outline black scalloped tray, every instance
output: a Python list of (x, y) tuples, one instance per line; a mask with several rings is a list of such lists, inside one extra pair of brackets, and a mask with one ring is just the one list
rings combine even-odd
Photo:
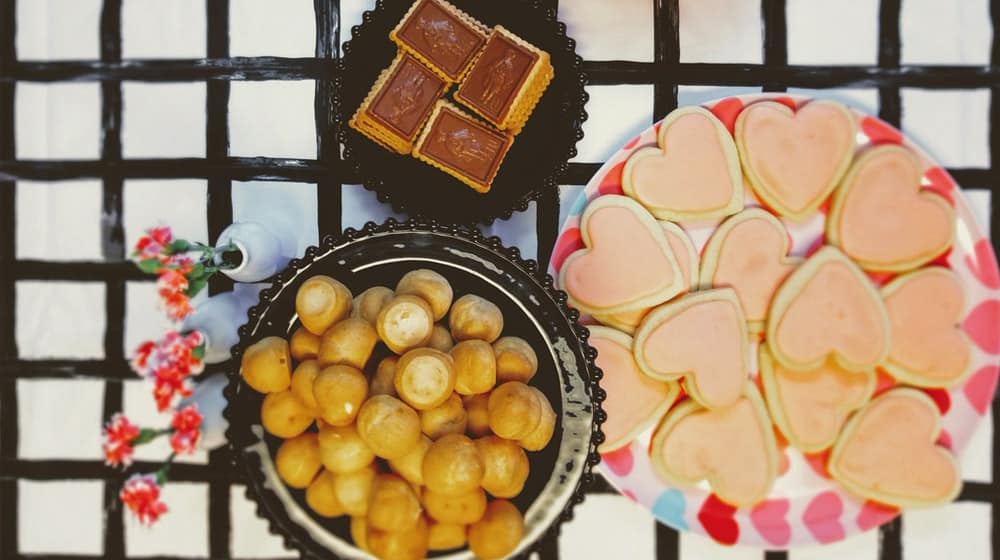
[[(458, 295), (475, 292), (498, 304), (506, 316), (504, 333), (524, 337), (538, 350), (540, 368), (532, 383), (547, 395), (558, 415), (556, 438), (541, 452), (529, 454), (532, 470), (523, 492), (513, 502), (525, 512), (529, 540), (520, 551), (526, 555), (536, 548), (538, 541), (571, 517), (572, 506), (583, 500), (583, 487), (592, 481), (591, 468), (601, 460), (595, 449), (604, 439), (599, 427), (606, 417), (600, 405), (605, 395), (598, 385), (601, 374), (594, 362), (597, 352), (587, 345), (588, 330), (577, 323), (578, 313), (567, 306), (565, 293), (554, 288), (551, 276), (539, 271), (536, 262), (522, 259), (517, 248), (505, 248), (497, 237), (485, 238), (476, 228), (412, 221), (401, 224), (392, 219), (379, 226), (369, 222), (360, 232), (349, 228), (341, 236), (328, 236), (319, 247), (310, 247), (303, 258), (294, 260), (260, 296), (260, 303), (248, 310), (249, 321), (239, 329), (240, 342), (232, 351), (237, 363), (246, 347), (266, 336), (285, 335), (298, 325), (294, 308), (295, 292), (305, 279), (316, 274), (334, 275), (356, 292), (376, 284), (392, 286), (407, 271), (417, 267), (433, 268), (448, 277)], [(271, 470), (272, 458), (281, 441), (260, 429), (259, 411), (263, 396), (244, 384), (238, 371), (230, 372), (225, 395), (229, 404), (223, 414), (229, 422), (227, 437), (237, 464), (248, 478), (247, 496), (258, 503), (258, 514), (269, 520), (270, 531), (283, 537), (287, 545), (309, 554), (325, 557), (361, 558), (362, 554), (350, 546), (348, 518), (329, 520), (314, 515), (304, 502), (303, 492), (286, 488)], [(470, 552), (452, 554), (448, 558), (471, 558)]]
[(500, 169), (489, 193), (480, 194), (452, 177), (412, 157), (389, 152), (345, 124), (360, 105), (381, 71), (388, 66), (396, 54), (396, 46), (387, 36), (412, 4), (412, 0), (379, 0), (374, 10), (363, 13), (363, 25), (353, 27), (351, 40), (344, 44), (345, 55), (341, 62), (342, 78), (334, 105), (340, 127), (340, 138), (345, 146), (343, 158), (367, 189), (377, 192), (379, 201), (390, 203), (395, 211), (455, 223), (492, 223), (496, 218), (507, 219), (516, 211), (525, 210), (530, 202), (539, 198), (543, 192), (554, 192), (570, 158), (576, 155), (576, 144), (583, 136), (581, 125), (588, 118), (584, 108), (588, 97), (584, 89), (586, 77), (582, 70), (582, 59), (575, 53), (575, 41), (565, 35), (565, 24), (557, 21), (555, 10), (541, 8), (539, 0), (450, 0), (456, 5), (489, 26), (502, 25), (549, 54), (556, 74), (524, 129), (517, 137)]

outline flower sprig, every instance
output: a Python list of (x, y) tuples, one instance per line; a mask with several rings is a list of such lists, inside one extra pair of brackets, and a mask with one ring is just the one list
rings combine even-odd
[(138, 240), (132, 252), (132, 257), (137, 267), (144, 272), (158, 275), (157, 287), (168, 317), (173, 320), (181, 320), (193, 311), (190, 300), (207, 286), (209, 279), (218, 272), (235, 266), (230, 259), (223, 259), (223, 264), (216, 264), (216, 255), (238, 252), (237, 248), (232, 244), (219, 248), (209, 246), (203, 243), (174, 238), (172, 230), (168, 225), (148, 229)]
[(189, 382), (189, 377), (201, 372), (204, 368), (205, 339), (201, 332), (196, 330), (185, 333), (170, 329), (160, 341), (149, 340), (142, 343), (136, 348), (131, 364), (132, 369), (140, 376), (152, 380), (154, 384), (153, 393), (158, 410), (162, 412), (170, 408), (176, 396), (186, 397), (191, 394), (192, 389)]
[(102, 445), (106, 464), (113, 467), (130, 466), (133, 461), (135, 447), (149, 443), (162, 436), (168, 435), (172, 452), (163, 466), (154, 473), (134, 474), (127, 480), (119, 494), (119, 498), (137, 517), (141, 523), (149, 525), (158, 520), (160, 516), (168, 511), (167, 505), (160, 498), (161, 487), (167, 482), (170, 466), (177, 455), (194, 453), (201, 434), (201, 426), (203, 419), (196, 404), (190, 404), (174, 412), (169, 428), (141, 428), (132, 422), (122, 413), (115, 414), (104, 428)]

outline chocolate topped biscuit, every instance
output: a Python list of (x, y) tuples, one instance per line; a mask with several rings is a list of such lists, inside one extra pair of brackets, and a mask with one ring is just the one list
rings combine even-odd
[(497, 127), (518, 132), (524, 124), (553, 75), (548, 55), (514, 35), (499, 25), (492, 32), (481, 54), (455, 94), (455, 99), (468, 107)]
[(445, 81), (413, 57), (403, 53), (395, 59), (393, 63), (380, 77), (364, 102), (349, 123), (352, 127), (401, 153), (408, 153), (421, 128), (433, 109), (435, 103), (447, 87)]
[(480, 192), (487, 192), (512, 142), (511, 137), (480, 122), (446, 101), (440, 101), (434, 111), (414, 150), (414, 155), (456, 177)]
[(484, 26), (450, 4), (442, 0), (418, 0), (395, 29), (390, 34), (390, 38), (404, 50), (411, 53), (447, 79), (454, 82), (459, 81), (466, 72), (486, 41), (487, 35)]

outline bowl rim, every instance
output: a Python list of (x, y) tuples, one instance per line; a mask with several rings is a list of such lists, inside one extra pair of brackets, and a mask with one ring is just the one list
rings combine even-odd
[(258, 302), (247, 310), (247, 322), (238, 327), (239, 342), (231, 348), (233, 368), (226, 372), (227, 383), (222, 392), (226, 400), (223, 416), (227, 422), (226, 447), (231, 454), (231, 461), (237, 472), (246, 477), (245, 496), (253, 502), (256, 515), (267, 522), (269, 532), (282, 538), (285, 548), (309, 555), (324, 547), (306, 534), (305, 540), (282, 527), (285, 522), (297, 525), (285, 512), (271, 512), (267, 503), (275, 493), (268, 485), (259, 458), (240, 443), (253, 436), (250, 424), (239, 424), (238, 412), (229, 404), (239, 397), (238, 388), (243, 384), (239, 362), (251, 339), (251, 332), (276, 295), (297, 277), (300, 271), (312, 265), (318, 257), (356, 242), (391, 233), (427, 233), (458, 237), (488, 250), (507, 261), (535, 282), (540, 289), (548, 295), (574, 334), (584, 361), (581, 370), (589, 374), (583, 385), (589, 394), (592, 409), (589, 440), (579, 476), (561, 507), (554, 507), (549, 525), (537, 533), (534, 541), (521, 548), (516, 557), (527, 558), (532, 552), (538, 552), (546, 541), (558, 535), (563, 524), (573, 518), (573, 509), (585, 499), (586, 492), (595, 482), (594, 468), (602, 461), (597, 447), (605, 440), (601, 426), (607, 418), (602, 406), (607, 393), (599, 386), (603, 373), (596, 363), (597, 351), (588, 344), (589, 330), (579, 322), (579, 312), (567, 305), (567, 293), (556, 288), (553, 277), (540, 269), (535, 260), (522, 258), (518, 247), (506, 247), (498, 236), (487, 237), (476, 227), (440, 223), (435, 220), (411, 219), (403, 222), (390, 218), (380, 224), (369, 221), (361, 229), (347, 228), (340, 234), (327, 235), (320, 244), (308, 247), (303, 256), (291, 260), (286, 268), (276, 274), (270, 285), (259, 292)]
[[(558, 19), (558, 11), (545, 6), (542, 0), (517, 0), (528, 9), (535, 10), (542, 18), (541, 23), (552, 26), (558, 40), (562, 40), (565, 49), (573, 53), (573, 64), (563, 71), (571, 73), (570, 81), (575, 82), (573, 100), (564, 104), (559, 110), (567, 119), (576, 123), (573, 127), (573, 142), (568, 144), (558, 164), (534, 187), (504, 207), (470, 217), (462, 222), (490, 225), (498, 219), (509, 219), (516, 211), (526, 211), (531, 202), (541, 200), (544, 195), (558, 195), (560, 179), (565, 176), (569, 168), (570, 160), (578, 154), (577, 146), (584, 136), (583, 125), (588, 119), (586, 108), (589, 96), (585, 88), (589, 79), (583, 68), (584, 60), (576, 51), (576, 40), (566, 35), (566, 25)], [(337, 139), (343, 146), (343, 162), (366, 190), (374, 192), (378, 201), (389, 204), (395, 213), (418, 217), (427, 214), (422, 209), (405, 203), (393, 195), (378, 174), (371, 172), (371, 166), (360, 160), (352, 148), (353, 141), (346, 125), (346, 119), (357, 107), (344, 107), (340, 94), (343, 78), (347, 73), (347, 61), (359, 55), (353, 52), (354, 39), (365, 32), (365, 28), (376, 16), (383, 16), (388, 9), (386, 0), (377, 0), (375, 6), (362, 14), (362, 23), (351, 27), (351, 38), (342, 45), (343, 55), (336, 60), (337, 73), (330, 91), (330, 103), (333, 119), (338, 125)]]

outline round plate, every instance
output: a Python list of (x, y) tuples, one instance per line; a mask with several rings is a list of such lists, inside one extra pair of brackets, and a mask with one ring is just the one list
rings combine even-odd
[[(394, 286), (402, 275), (415, 268), (432, 268), (450, 280), (457, 297), (466, 293), (476, 293), (497, 304), (505, 314), (504, 334), (523, 337), (535, 348), (539, 358), (539, 371), (530, 383), (545, 392), (557, 414), (556, 435), (544, 450), (529, 454), (531, 470), (523, 492), (512, 500), (525, 515), (525, 537), (517, 550), (527, 552), (543, 534), (571, 516), (571, 507), (582, 500), (582, 485), (590, 482), (592, 467), (600, 461), (595, 448), (603, 440), (598, 426), (604, 417), (599, 405), (604, 393), (596, 386), (599, 373), (592, 361), (596, 353), (586, 345), (586, 331), (576, 323), (577, 314), (565, 305), (566, 295), (553, 289), (551, 277), (537, 271), (536, 263), (520, 259), (517, 249), (505, 249), (497, 238), (484, 239), (477, 230), (411, 222), (401, 225), (392, 220), (379, 227), (370, 222), (360, 233), (350, 228), (340, 238), (328, 237), (320, 247), (310, 247), (303, 259), (295, 259), (261, 295), (260, 304), (249, 310), (249, 322), (239, 329), (240, 343), (233, 350), (237, 361), (246, 347), (266, 336), (286, 336), (299, 326), (294, 307), (296, 290), (308, 278), (321, 273), (338, 278), (356, 293), (375, 285)], [(224, 414), (229, 421), (227, 437), (238, 461), (249, 477), (248, 496), (258, 502), (258, 513), (268, 519), (272, 531), (285, 537), (286, 543), (317, 557), (372, 558), (350, 544), (349, 517), (329, 519), (315, 515), (305, 503), (303, 491), (288, 488), (278, 477), (272, 459), (282, 440), (264, 432), (259, 418), (263, 396), (245, 384), (238, 372), (230, 372), (226, 394), (228, 405)], [(447, 558), (473, 558), (470, 551), (449, 554)]]
[[(783, 449), (789, 468), (779, 477), (768, 499), (752, 508), (737, 509), (718, 500), (704, 483), (696, 487), (675, 487), (656, 477), (647, 451), (653, 428), (639, 435), (629, 446), (605, 455), (599, 469), (620, 491), (650, 509), (659, 521), (678, 529), (705, 534), (725, 544), (739, 543), (776, 549), (834, 541), (892, 520), (899, 513), (896, 509), (854, 497), (827, 476), (825, 468), (826, 454), (806, 455), (791, 447)], [(997, 326), (1000, 313), (1000, 275), (991, 243), (976, 223), (969, 206), (954, 181), (941, 166), (889, 124), (854, 110), (858, 124), (857, 147), (883, 143), (901, 143), (918, 154), (924, 165), (923, 185), (944, 194), (955, 206), (958, 221), (954, 245), (941, 264), (950, 267), (959, 278), (966, 295), (966, 314), (962, 324), (973, 342), (973, 372), (964, 383), (949, 390), (926, 390), (943, 410), (943, 439), (957, 453), (962, 450), (991, 404), (997, 380), (1000, 339)], [(644, 146), (655, 145), (658, 123), (627, 143), (595, 174), (571, 209), (553, 251), (550, 273), (556, 276), (566, 256), (583, 246), (579, 233), (580, 216), (590, 200), (605, 194), (622, 194), (621, 169), (632, 152)], [(805, 96), (765, 95), (732, 97), (704, 104), (732, 131), (735, 119), (746, 104), (764, 99), (773, 99), (793, 107), (809, 100)], [(821, 211), (801, 224), (785, 223), (793, 241), (792, 253), (801, 255), (816, 247), (823, 237), (825, 214)], [(682, 224), (700, 252), (719, 221)], [(748, 189), (746, 199), (748, 207), (760, 205)]]
[(488, 193), (481, 194), (449, 175), (413, 157), (390, 152), (345, 124), (361, 104), (382, 70), (390, 65), (398, 50), (388, 36), (412, 4), (411, 0), (379, 0), (374, 10), (364, 13), (362, 25), (353, 27), (351, 40), (344, 45), (343, 80), (339, 85), (341, 138), (345, 145), (344, 158), (367, 188), (377, 192), (380, 201), (390, 203), (396, 212), (433, 218), (454, 223), (491, 222), (498, 218), (509, 218), (513, 212), (523, 210), (544, 192), (556, 193), (558, 186), (557, 178), (565, 172), (568, 160), (576, 155), (575, 143), (584, 136), (581, 127), (587, 117), (584, 106), (588, 97), (584, 90), (585, 77), (581, 69), (582, 60), (575, 52), (575, 41), (565, 36), (565, 25), (555, 20), (555, 11), (542, 9), (537, 0), (514, 0), (499, 2), (452, 0), (454, 4), (488, 26), (501, 25), (549, 54), (555, 75), (521, 133), (517, 135)]

